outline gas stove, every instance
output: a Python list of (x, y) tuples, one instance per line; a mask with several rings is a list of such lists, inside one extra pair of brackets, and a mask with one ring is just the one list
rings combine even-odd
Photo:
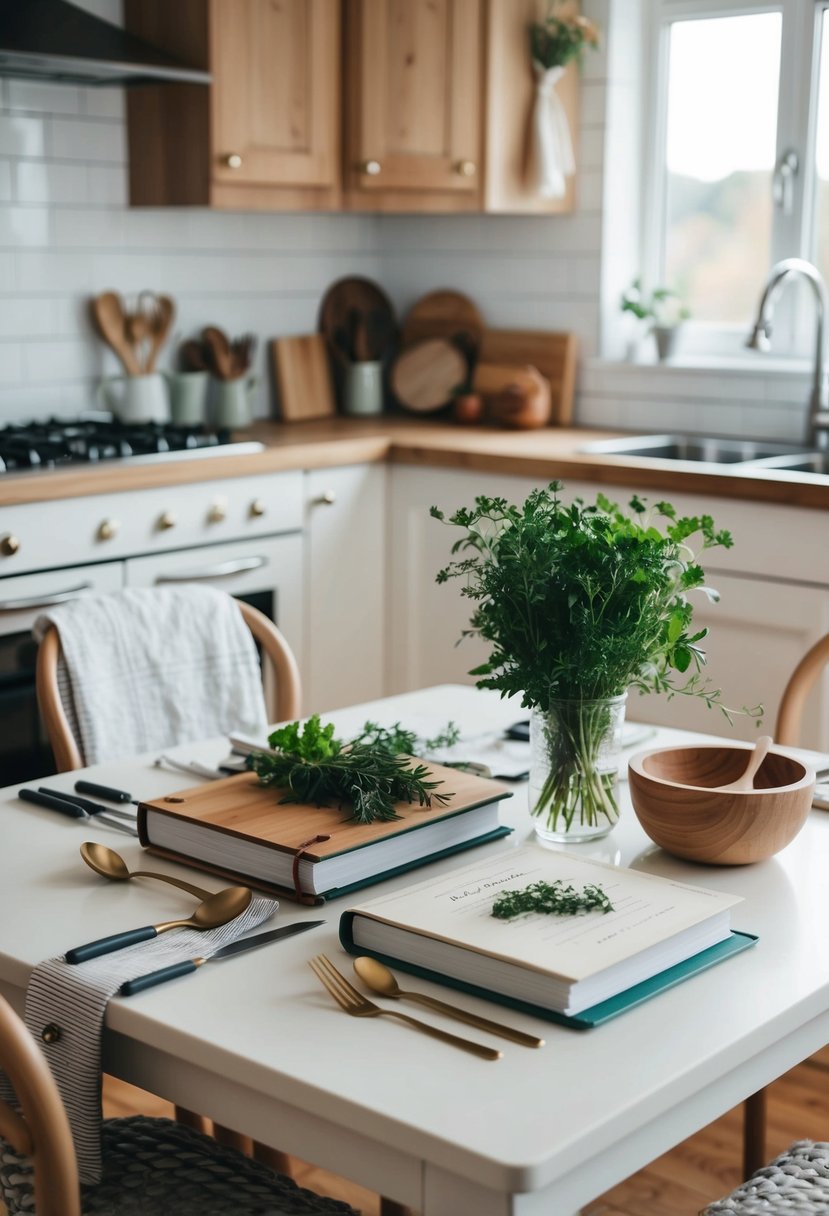
[(116, 459), (146, 463), (164, 460), (227, 454), (245, 454), (264, 450), (264, 445), (254, 441), (233, 441), (230, 432), (225, 430), (212, 431), (202, 426), (182, 426), (170, 423), (121, 423), (106, 413), (88, 413), (73, 419), (55, 418), (0, 427), (0, 474), (53, 469), (75, 464), (94, 463)]

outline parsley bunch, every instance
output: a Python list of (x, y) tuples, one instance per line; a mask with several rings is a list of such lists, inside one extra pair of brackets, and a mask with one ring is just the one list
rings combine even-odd
[(491, 644), (490, 658), (472, 672), (480, 686), (522, 696), (524, 706), (546, 708), (552, 701), (613, 698), (633, 687), (643, 691), (701, 696), (709, 705), (720, 704), (721, 693), (700, 676), (706, 657), (700, 645), (708, 630), (694, 630), (688, 593), (697, 588), (716, 601), (717, 593), (704, 585), (704, 575), (688, 542), (695, 536), (701, 549), (733, 545), (729, 532), (717, 530), (710, 516), (678, 517), (672, 505), (660, 501), (650, 513), (641, 499), (632, 497), (628, 515), (600, 493), (594, 506), (579, 499), (567, 506), (559, 497), (560, 482), (533, 491), (522, 506), (511, 505), (503, 498), (477, 497), (473, 509), (462, 508), (447, 518), (434, 506), (432, 517), (464, 530), (451, 552), (464, 554), (437, 574), (439, 584), (460, 577), (462, 594), (475, 602), (467, 634), (478, 635)]
[(521, 889), (504, 891), (494, 900), (491, 912), (492, 917), (507, 920), (529, 912), (560, 915), (575, 915), (597, 909), (606, 914), (614, 909), (606, 892), (597, 884), (586, 883), (579, 893), (572, 884), (566, 884), (559, 878), (550, 883), (540, 880), (532, 883)]
[(319, 715), (314, 715), (302, 725), (296, 722), (280, 727), (269, 736), (269, 745), (279, 754), (253, 753), (247, 761), (263, 784), (277, 786), (287, 791), (279, 802), (349, 806), (357, 823), (399, 819), (394, 805), (403, 801), (430, 807), (433, 798), (443, 805), (451, 795), (433, 793), (441, 782), (429, 780), (429, 769), (401, 752), (401, 746), (414, 742), (416, 735), (402, 731), (399, 723), (389, 730), (367, 722), (361, 733), (349, 743), (337, 738), (332, 723), (322, 725)]

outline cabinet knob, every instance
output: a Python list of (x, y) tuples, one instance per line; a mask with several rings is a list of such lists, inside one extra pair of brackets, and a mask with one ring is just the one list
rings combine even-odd
[(20, 550), (20, 541), (18, 537), (9, 533), (0, 538), (0, 552), (4, 556), (13, 556)]
[(319, 505), (333, 505), (336, 501), (336, 494), (331, 490), (326, 490), (311, 499), (310, 505), (314, 506)]
[(262, 500), (257, 498), (252, 501), (249, 508), (249, 513), (251, 517), (258, 518), (264, 516), (266, 513), (266, 508), (265, 504)]
[(227, 516), (227, 502), (223, 499), (217, 499), (210, 506), (207, 517), (209, 523), (219, 523), (224, 521)]
[(225, 166), (231, 169), (238, 169), (242, 167), (243, 159), (241, 155), (237, 153), (229, 153), (224, 158), (224, 162)]
[(360, 163), (359, 168), (361, 173), (370, 176), (376, 176), (380, 174), (382, 167), (380, 162), (374, 159), (370, 159)]
[(107, 541), (116, 538), (121, 526), (120, 521), (114, 518), (109, 518), (102, 521), (98, 529), (97, 535), (99, 540)]
[(159, 517), (157, 523), (157, 528), (162, 531), (165, 531), (171, 529), (176, 526), (177, 520), (175, 515), (170, 511), (164, 511)]
[(475, 176), (477, 169), (475, 162), (471, 160), (460, 160), (454, 165), (455, 172), (460, 176), (469, 178)]

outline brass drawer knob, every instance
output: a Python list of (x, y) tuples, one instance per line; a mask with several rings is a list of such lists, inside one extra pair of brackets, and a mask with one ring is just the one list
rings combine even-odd
[(378, 160), (370, 159), (361, 163), (359, 167), (361, 173), (370, 176), (376, 176), (380, 174), (382, 169), (381, 163)]
[(260, 499), (254, 499), (250, 505), (249, 512), (251, 517), (258, 518), (264, 516), (266, 513), (266, 507), (264, 502)]
[(175, 515), (169, 511), (165, 511), (158, 517), (157, 526), (159, 530), (164, 531), (169, 530), (176, 526), (177, 520)]
[(217, 499), (210, 506), (207, 517), (209, 523), (219, 523), (224, 521), (227, 516), (227, 502), (223, 499)]
[(19, 551), (21, 542), (18, 537), (10, 533), (3, 536), (0, 540), (0, 552), (4, 556), (13, 556)]
[(119, 520), (112, 518), (108, 518), (101, 522), (97, 535), (99, 540), (107, 541), (115, 538), (120, 530), (121, 525)]
[(455, 166), (455, 172), (460, 176), (468, 178), (475, 176), (477, 169), (475, 162), (471, 160), (459, 160)]
[(242, 167), (243, 159), (241, 155), (237, 153), (230, 153), (224, 157), (224, 162), (225, 166), (231, 169), (238, 169)]

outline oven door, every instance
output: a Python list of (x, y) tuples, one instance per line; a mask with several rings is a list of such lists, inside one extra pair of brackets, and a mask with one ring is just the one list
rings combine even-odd
[(123, 585), (123, 564), (116, 563), (21, 575), (0, 579), (0, 785), (13, 784), (55, 772), (54, 761), (38, 714), (35, 683), (37, 646), (30, 632), (36, 618), (51, 607), (86, 594), (114, 591)]
[[(126, 560), (126, 584), (131, 587), (150, 587), (191, 583), (214, 586), (255, 606), (278, 625), (294, 652), (300, 667), (304, 667), (303, 607), (303, 548), (301, 532), (230, 542)], [(273, 717), (273, 689), (269, 678), (265, 683), (269, 716)]]

